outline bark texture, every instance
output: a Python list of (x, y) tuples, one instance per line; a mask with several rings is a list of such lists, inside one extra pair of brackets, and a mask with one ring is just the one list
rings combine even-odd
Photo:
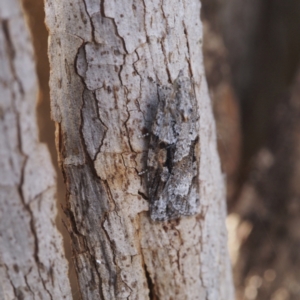
[[(74, 258), (83, 299), (233, 299), (233, 292), (229, 259), (227, 254), (225, 221), (226, 211), (224, 182), (217, 153), (215, 126), (203, 68), (202, 55), (202, 27), (200, 17), (200, 4), (199, 0), (169, 1), (117, 1), (83, 0), (71, 1), (45, 0), (46, 20), (50, 33), (49, 54), (51, 70), (50, 84), (52, 115), (57, 127), (56, 135), (61, 167), (67, 184), (68, 202), (66, 212), (69, 217), (69, 229), (73, 244)], [(150, 130), (158, 101), (157, 84), (165, 85), (174, 82), (180, 70), (193, 77), (200, 118), (200, 146), (197, 155), (200, 159), (199, 177), (200, 183), (200, 205), (198, 215), (165, 222), (155, 222), (150, 220), (148, 212), (147, 189), (144, 177), (138, 174), (145, 170), (148, 145), (147, 137), (141, 137)]]
[(39, 143), (36, 116), (37, 83), (32, 45), (30, 37), (23, 17), (20, 3), (16, 0), (7, 2), (3, 0), (0, 3), (0, 65), (0, 160), (0, 299), (71, 299), (71, 293), (67, 275), (68, 267), (64, 256), (61, 237), (55, 226), (56, 208), (56, 195), (55, 175), (48, 150), (44, 144)]
[(48, 33), (45, 22), (44, 0), (22, 0), (24, 10), (32, 38), (34, 49), (37, 74), (39, 85), (39, 92), (37, 104), (37, 121), (39, 129), (39, 138), (42, 143), (46, 143), (51, 155), (56, 174), (57, 190), (57, 206), (58, 208), (56, 222), (58, 230), (60, 231), (63, 237), (65, 255), (69, 264), (69, 276), (72, 293), (75, 298), (78, 293), (78, 286), (76, 274), (72, 258), (70, 236), (65, 225), (66, 221), (66, 217), (62, 208), (66, 203), (66, 190), (63, 178), (62, 173), (57, 163), (57, 154), (55, 142), (55, 123), (51, 120), (50, 109), (50, 98), (49, 85), (50, 69), (47, 51), (48, 47)]

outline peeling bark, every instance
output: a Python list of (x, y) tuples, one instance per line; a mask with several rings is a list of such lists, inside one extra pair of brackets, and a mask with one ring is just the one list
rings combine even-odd
[(19, 1), (14, 0), (8, 2), (0, 1), (0, 65), (0, 175), (0, 299), (71, 299), (71, 293), (67, 275), (68, 269), (62, 246), (62, 239), (55, 225), (56, 210), (55, 193), (56, 195), (55, 175), (48, 150), (44, 144), (39, 143), (36, 118), (37, 83), (32, 45), (24, 19)]
[[(229, 259), (227, 254), (225, 220), (226, 210), (224, 184), (216, 148), (215, 126), (203, 68), (201, 47), (202, 41), (202, 27), (200, 17), (200, 2), (196, 0), (172, 1), (117, 1), (84, 0), (71, 1), (45, 0), (46, 20), (50, 33), (49, 52), (51, 71), (50, 81), (52, 116), (56, 124), (57, 146), (60, 157), (60, 164), (66, 181), (68, 202), (66, 212), (69, 217), (69, 229), (73, 244), (74, 258), (83, 299), (149, 299), (149, 291), (151, 299), (234, 299)], [(200, 117), (200, 148), (197, 154), (200, 158), (199, 178), (200, 182), (200, 202), (199, 213), (194, 217), (186, 217), (166, 222), (156, 222), (149, 220), (147, 188), (144, 177), (138, 174), (146, 169), (148, 139), (141, 136), (150, 130), (158, 100), (157, 84), (164, 85), (175, 81), (180, 69), (193, 78)]]

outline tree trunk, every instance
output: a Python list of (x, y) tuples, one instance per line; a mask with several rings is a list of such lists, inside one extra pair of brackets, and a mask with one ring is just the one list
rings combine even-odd
[(44, 144), (39, 143), (35, 112), (36, 108), (37, 88), (33, 50), (27, 28), (23, 18), (20, 3), (16, 0), (7, 2), (2, 0), (0, 4), (0, 18), (1, 22), (0, 39), (0, 92), (0, 226), (0, 299), (70, 299), (70, 288), (67, 275), (68, 269), (64, 256), (61, 237), (55, 226), (56, 208), (55, 195), (56, 191), (55, 180), (55, 175), (48, 150)]
[[(226, 212), (224, 184), (216, 148), (215, 126), (203, 68), (201, 47), (202, 41), (202, 27), (200, 17), (200, 4), (199, 0), (177, 1), (121, 1), (79, 0), (75, 1), (45, 0), (46, 22), (50, 31), (49, 54), (51, 71), (50, 85), (52, 116), (56, 124), (56, 136), (61, 166), (67, 187), (68, 204), (65, 210), (69, 217), (69, 227), (82, 298), (89, 299), (234, 299), (229, 259), (227, 254), (225, 220)], [(164, 222), (152, 222), (148, 213), (148, 190), (142, 172), (146, 170), (146, 159), (148, 147), (148, 138), (142, 136), (150, 130), (158, 100), (157, 84), (166, 85), (175, 81), (180, 70), (193, 79), (200, 118), (200, 148), (196, 154), (200, 159), (199, 179), (200, 185), (200, 207), (197, 215)]]

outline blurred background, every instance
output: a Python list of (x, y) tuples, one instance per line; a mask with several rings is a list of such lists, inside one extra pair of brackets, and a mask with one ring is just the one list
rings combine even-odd
[(300, 299), (300, 71), (299, 66), (300, 48), (300, 0), (203, 0), (202, 17), (204, 24), (204, 58), (206, 73), (218, 129), (218, 145), (223, 171), (227, 176), (227, 190), (229, 245), (233, 268), (236, 291), (236, 299), (283, 300)]
[[(300, 300), (300, 64), (300, 0), (202, 0), (202, 17), (204, 29), (204, 41), (203, 46), (205, 70), (217, 124), (218, 147), (222, 163), (222, 170), (227, 180), (227, 192), (229, 247), (233, 269), (237, 300), (296, 300)], [(31, 29), (36, 53), (40, 90), (38, 113), (41, 141), (48, 144), (58, 176), (59, 215), (57, 219), (57, 224), (64, 237), (66, 252), (70, 262), (70, 277), (73, 285), (74, 299), (78, 298), (76, 294), (76, 278), (71, 258), (70, 243), (67, 231), (63, 225), (64, 216), (61, 208), (64, 204), (65, 192), (62, 176), (58, 169), (54, 139), (55, 125), (50, 119), (50, 104), (48, 83), (49, 77), (49, 67), (47, 55), (47, 32), (44, 22), (43, 0), (23, 0), (24, 6)]]

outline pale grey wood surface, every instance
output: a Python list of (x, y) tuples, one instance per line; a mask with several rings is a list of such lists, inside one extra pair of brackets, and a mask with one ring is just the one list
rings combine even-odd
[[(230, 264), (227, 251), (225, 188), (216, 146), (216, 130), (203, 69), (202, 54), (202, 27), (200, 17), (200, 4), (198, 0), (167, 1), (139, 0), (105, 1), (95, 0), (47, 0), (46, 5), (46, 22), (50, 32), (49, 55), (51, 67), (50, 87), (51, 91), (52, 115), (57, 127), (57, 141), (61, 165), (68, 189), (68, 200), (69, 228), (73, 242), (74, 256), (83, 299), (149, 299), (149, 289), (153, 299), (184, 299), (229, 300), (234, 298)], [(165, 85), (175, 80), (181, 69), (187, 76), (193, 77), (200, 118), (200, 147), (197, 154), (200, 158), (199, 178), (201, 202), (198, 215), (167, 222), (155, 222), (150, 220), (148, 212), (147, 191), (145, 180), (139, 173), (145, 170), (148, 140), (142, 137), (150, 128), (157, 103), (157, 84)]]
[(71, 299), (71, 293), (68, 278), (68, 266), (64, 254), (61, 235), (58, 233), (55, 222), (56, 214), (56, 187), (55, 174), (47, 147), (39, 142), (36, 118), (37, 82), (32, 44), (19, 1), (15, 0), (0, 0), (0, 155), (0, 299)]

